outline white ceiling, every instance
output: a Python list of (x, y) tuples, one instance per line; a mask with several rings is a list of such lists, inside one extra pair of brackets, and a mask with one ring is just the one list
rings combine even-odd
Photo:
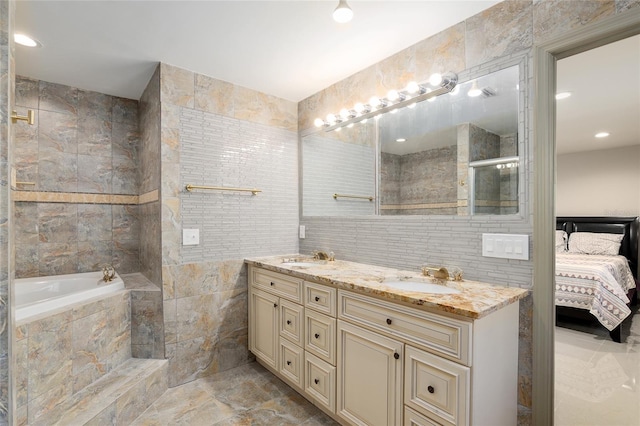
[[(566, 99), (557, 101), (557, 124), (556, 137), (558, 154), (564, 154), (622, 147), (640, 144), (640, 35), (584, 52), (558, 61), (557, 68), (557, 92), (572, 91), (572, 96)], [(602, 131), (610, 132), (610, 137), (599, 139), (593, 136)]]
[(349, 1), (355, 15), (350, 24), (336, 24), (330, 16), (338, 0), (309, 1), (91, 1), (24, 0), (16, 2), (16, 31), (26, 33), (41, 41), (43, 48), (16, 47), (16, 71), (19, 75), (138, 100), (157, 63), (163, 62), (293, 101), (299, 101), (401, 50), (472, 16), (499, 2), (479, 0), (456, 1)]

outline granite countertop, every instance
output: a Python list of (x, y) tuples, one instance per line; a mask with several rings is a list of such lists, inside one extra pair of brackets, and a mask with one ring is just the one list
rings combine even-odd
[[(523, 298), (528, 294), (527, 290), (515, 287), (508, 287), (466, 280), (460, 281), (446, 281), (424, 276), (417, 271), (407, 271), (384, 267), (338, 260), (330, 262), (326, 261), (314, 261), (311, 257), (297, 254), (244, 259), (246, 263), (254, 266), (308, 280), (333, 286), (339, 289), (345, 289), (394, 301), (413, 305), (417, 308), (425, 310), (446, 312), (474, 319), (481, 318)], [(414, 281), (439, 284), (459, 290), (458, 294), (439, 294), (400, 290), (384, 285), (390, 281)], [(294, 260), (298, 262), (312, 262), (314, 265), (298, 266), (282, 264), (286, 260)]]

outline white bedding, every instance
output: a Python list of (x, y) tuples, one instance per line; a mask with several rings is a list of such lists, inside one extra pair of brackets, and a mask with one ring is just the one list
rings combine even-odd
[(556, 253), (556, 292), (555, 297), (557, 306), (564, 306), (588, 310), (593, 315), (610, 331), (616, 327), (631, 313), (627, 305), (630, 301), (627, 296), (628, 291), (635, 287), (635, 281), (628, 265), (627, 259), (623, 256), (588, 255), (567, 253)]

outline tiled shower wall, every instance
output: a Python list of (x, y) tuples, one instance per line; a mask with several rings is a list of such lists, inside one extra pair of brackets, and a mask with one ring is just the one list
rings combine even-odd
[[(473, 70), (509, 58), (518, 52), (528, 52), (533, 45), (609, 16), (640, 6), (640, 2), (633, 0), (582, 1), (542, 0), (507, 0), (406, 49), (300, 102), (299, 107), (299, 130), (311, 129), (315, 118), (367, 99), (372, 95), (383, 96), (388, 90), (406, 86), (409, 81), (426, 81), (433, 72)], [(307, 253), (315, 249), (333, 250), (338, 258), (396, 267), (415, 268), (424, 263), (462, 266), (468, 278), (527, 288), (533, 287), (532, 262), (482, 258), (481, 253), (481, 234), (486, 232), (531, 234), (533, 229), (531, 189), (533, 160), (531, 146), (526, 144), (520, 152), (526, 160), (522, 164), (527, 186), (519, 191), (524, 205), (521, 219), (505, 216), (498, 218), (466, 217), (377, 217), (352, 219), (336, 218), (303, 218), (300, 223), (307, 226), (307, 238), (301, 241), (301, 251)], [(521, 320), (519, 378), (519, 425), (530, 424), (531, 392), (531, 307), (530, 300), (521, 304)], [(521, 129), (528, 140), (532, 140), (532, 132), (521, 123)], [(528, 96), (523, 101), (529, 116), (531, 104)], [(534, 81), (528, 80), (526, 86), (532, 91)]]
[[(165, 64), (160, 64), (162, 155), (162, 269), (166, 356), (169, 360), (169, 384), (173, 386), (248, 362), (247, 335), (247, 277), (243, 259), (252, 256), (297, 252), (298, 196), (296, 105), (291, 102)], [(189, 193), (183, 188), (188, 183), (201, 185), (256, 188), (264, 191), (257, 194), (200, 190)], [(182, 229), (199, 228), (201, 241), (198, 246), (182, 246)]]
[[(14, 155), (18, 182), (32, 182), (36, 185), (18, 184), (18, 190), (27, 191), (138, 195), (138, 154), (139, 142), (137, 101), (119, 98), (62, 85), (20, 77), (16, 78), (16, 110), (24, 115), (28, 109), (36, 110), (36, 125), (20, 122), (15, 124)], [(16, 277), (25, 277), (64, 274), (99, 270), (102, 264), (112, 264), (119, 273), (137, 272), (139, 268), (138, 254), (140, 229), (138, 205), (82, 204), (71, 203), (15, 202)]]
[(9, 168), (11, 163), (10, 136), (11, 128), (9, 118), (14, 95), (13, 91), (14, 83), (13, 67), (14, 63), (12, 37), (15, 8), (15, 2), (11, 1), (0, 1), (0, 425), (6, 425), (10, 423), (12, 414), (15, 408), (15, 393), (13, 389), (15, 381), (10, 367), (13, 342), (13, 310), (10, 291), (10, 285), (13, 280), (11, 230), (11, 219), (9, 173)]

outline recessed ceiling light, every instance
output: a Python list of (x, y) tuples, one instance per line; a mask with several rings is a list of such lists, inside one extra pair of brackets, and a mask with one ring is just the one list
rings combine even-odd
[(606, 132), (600, 132), (594, 135), (596, 136), (594, 137), (599, 138), (604, 138), (610, 136), (610, 133)]
[(406, 142), (406, 139), (404, 138), (400, 138), (396, 139), (396, 142), (400, 143), (405, 142)]
[(38, 41), (28, 36), (23, 34), (15, 33), (14, 36), (14, 40), (17, 44), (28, 47), (39, 47), (42, 45)]
[(571, 92), (560, 92), (555, 95), (556, 100), (560, 100), (565, 99), (571, 96)]

